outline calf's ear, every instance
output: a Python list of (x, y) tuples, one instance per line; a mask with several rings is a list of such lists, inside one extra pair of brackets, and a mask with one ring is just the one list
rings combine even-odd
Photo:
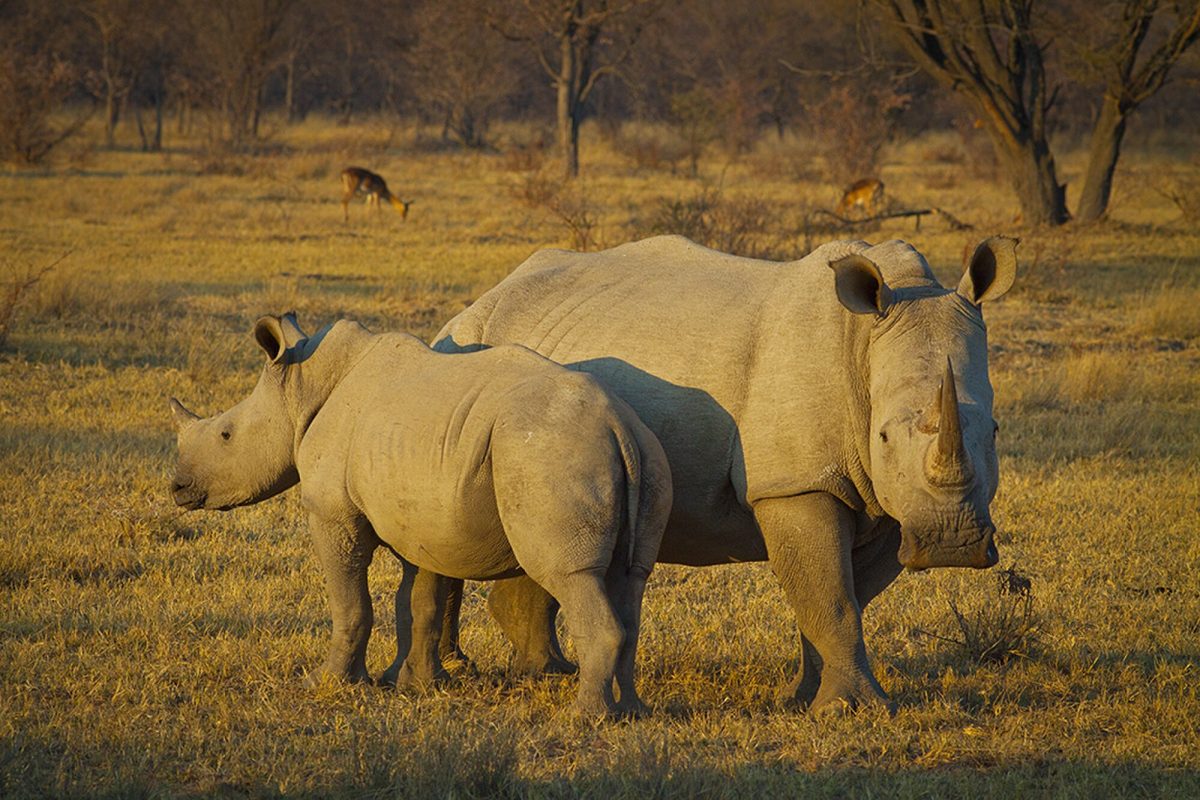
[(288, 311), (280, 317), (281, 326), (284, 333), (286, 347), (292, 347), (308, 337), (299, 325), (294, 311)]
[(975, 305), (996, 300), (1008, 291), (1015, 281), (1017, 265), (1015, 250), (1019, 240), (1014, 238), (998, 236), (986, 239), (977, 246), (957, 287), (957, 292)]
[(260, 318), (255, 324), (253, 334), (256, 341), (266, 354), (269, 362), (276, 364), (280, 363), (284, 357), (288, 348), (287, 337), (282, 318), (267, 315)]
[(860, 254), (851, 254), (830, 262), (828, 266), (832, 269), (835, 275), (835, 289), (839, 302), (851, 313), (884, 315), (892, 302), (892, 292), (885, 282), (878, 268), (871, 260)]

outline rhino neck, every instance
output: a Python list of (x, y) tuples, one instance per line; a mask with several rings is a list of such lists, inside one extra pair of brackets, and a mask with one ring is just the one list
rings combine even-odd
[(298, 453), (305, 434), (331, 394), (338, 385), (371, 350), (377, 339), (364, 326), (349, 320), (339, 320), (311, 337), (302, 340), (289, 349), (289, 356), (284, 375), (285, 397), (294, 432), (294, 453)]

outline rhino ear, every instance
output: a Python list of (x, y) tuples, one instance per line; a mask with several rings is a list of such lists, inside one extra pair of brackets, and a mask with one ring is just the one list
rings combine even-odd
[(851, 313), (884, 315), (892, 302), (892, 292), (885, 282), (879, 269), (871, 260), (860, 254), (851, 254), (830, 262), (828, 266), (835, 272), (835, 289), (839, 302)]
[(284, 333), (285, 341), (287, 347), (293, 347), (299, 342), (307, 338), (307, 334), (303, 331), (299, 325), (294, 311), (287, 311), (280, 319), (282, 329)]
[(200, 419), (198, 415), (188, 409), (179, 401), (172, 396), (169, 401), (172, 414), (177, 430), (181, 430), (191, 424)]
[(270, 362), (274, 364), (280, 363), (284, 357), (288, 348), (286, 332), (281, 318), (273, 316), (263, 316), (255, 324), (253, 334), (256, 341), (266, 354)]
[(997, 299), (1007, 292), (1015, 281), (1017, 265), (1015, 250), (1019, 240), (1014, 238), (997, 236), (986, 239), (977, 246), (957, 287), (958, 293), (977, 306)]

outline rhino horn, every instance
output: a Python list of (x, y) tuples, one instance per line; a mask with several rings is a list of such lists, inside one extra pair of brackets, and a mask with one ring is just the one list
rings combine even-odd
[(177, 429), (181, 429), (200, 419), (200, 416), (189, 410), (179, 401), (173, 397), (170, 400), (170, 406)]
[(955, 379), (951, 363), (948, 359), (938, 394), (938, 434), (936, 443), (930, 448), (927, 464), (928, 477), (935, 485), (966, 485), (974, 476), (964, 446)]

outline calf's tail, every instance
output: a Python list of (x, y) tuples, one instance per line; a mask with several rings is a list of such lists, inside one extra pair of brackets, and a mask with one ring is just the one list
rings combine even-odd
[(615, 430), (615, 437), (623, 459), (626, 482), (626, 511), (627, 545), (625, 565), (627, 570), (632, 569), (635, 562), (637, 539), (639, 528), (642, 473), (640, 455), (637, 443), (627, 431), (618, 426)]

